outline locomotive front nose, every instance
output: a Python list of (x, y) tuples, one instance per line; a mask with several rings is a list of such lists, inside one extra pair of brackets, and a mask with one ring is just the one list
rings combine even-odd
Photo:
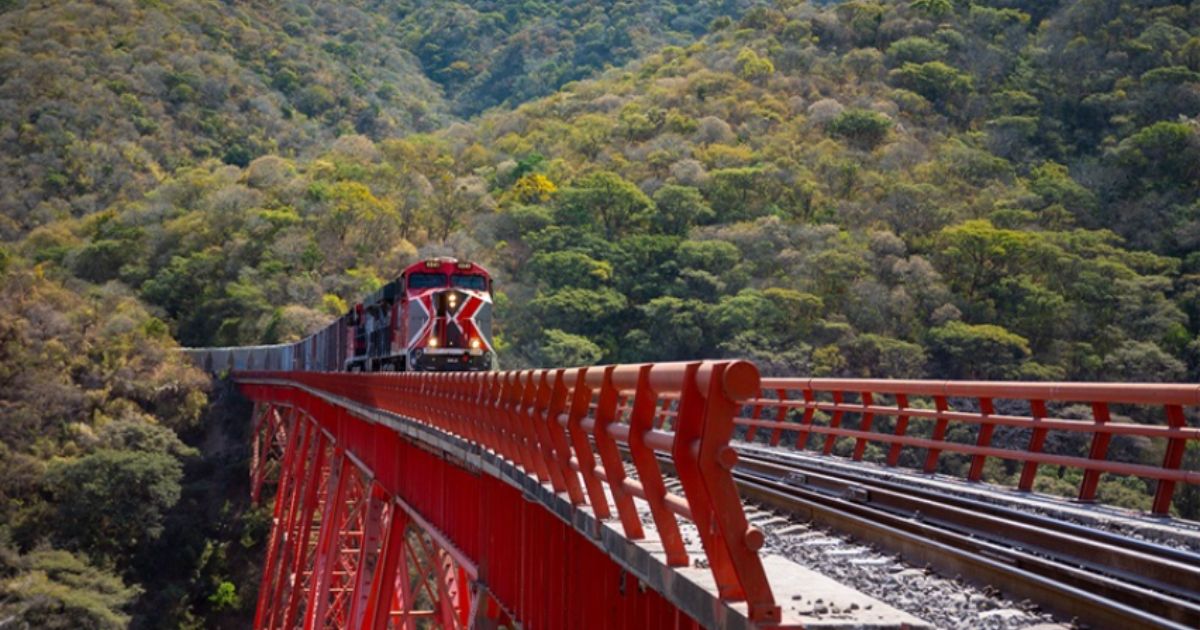
[(434, 371), (483, 371), (493, 369), (494, 361), (491, 337), (492, 306), (490, 295), (473, 287), (456, 285), (430, 291), (418, 302), (421, 306), (410, 311), (410, 329), (418, 332), (412, 336), (413, 342), (409, 349), (409, 364), (412, 369)]

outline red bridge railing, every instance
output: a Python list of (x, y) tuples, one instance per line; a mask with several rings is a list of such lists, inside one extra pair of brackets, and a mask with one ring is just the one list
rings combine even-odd
[[(617, 518), (628, 539), (637, 540), (647, 537), (634, 497), (646, 503), (670, 566), (688, 566), (691, 562), (678, 519), (692, 520), (722, 600), (746, 602), (751, 621), (776, 624), (782, 619), (757, 552), (763, 541), (762, 533), (749, 526), (731, 473), (738, 456), (730, 445), (737, 411), (760, 390), (759, 373), (750, 362), (726, 361), (612, 366), (512, 372), (433, 374), (357, 374), (302, 372), (239, 372), (238, 379), (276, 379), (306, 386), (376, 409), (393, 412), (468, 439), (507, 458), (578, 505), (588, 505), (599, 519)], [(658, 456), (669, 454), (683, 494), (668, 492)], [(671, 430), (662, 429), (662, 412), (671, 408)]]
[[(954, 453), (971, 457), (966, 479), (981, 481), (987, 457), (1021, 463), (1017, 489), (1031, 491), (1040, 465), (1049, 465), (1082, 470), (1077, 497), (1083, 501), (1094, 501), (1102, 474), (1128, 475), (1157, 481), (1151, 510), (1158, 515), (1168, 514), (1177, 483), (1200, 484), (1200, 471), (1182, 468), (1188, 444), (1200, 441), (1200, 431), (1193, 420), (1200, 409), (1200, 386), (1163, 384), (970, 382), (839, 379), (763, 378), (759, 396), (749, 400), (735, 423), (746, 427), (745, 441), (759, 440), (759, 430), (770, 430), (766, 442), (777, 447), (787, 431), (794, 434), (794, 448), (832, 454), (839, 439), (853, 439), (852, 460), (862, 460), (868, 444), (886, 445), (885, 465), (898, 466), (904, 448), (925, 449), (923, 472), (937, 472), (941, 456)], [(1136, 436), (1152, 440), (1163, 448), (1159, 465), (1109, 459), (1112, 436)], [(1087, 456), (1046, 452), (1047, 438), (1056, 432), (1088, 441)], [(993, 444), (997, 426), (1024, 430), (1005, 445)], [(955, 425), (967, 426), (971, 443), (947, 439)], [(1089, 410), (1086, 418), (1063, 418), (1065, 409), (1080, 405)], [(1139, 421), (1113, 416), (1118, 411), (1136, 416)], [(891, 419), (881, 431), (880, 418)]]

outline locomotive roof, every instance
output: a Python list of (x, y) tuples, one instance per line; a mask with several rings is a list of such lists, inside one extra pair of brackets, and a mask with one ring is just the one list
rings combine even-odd
[(487, 269), (476, 263), (451, 257), (436, 257), (419, 261), (408, 266), (400, 273), (402, 277), (412, 273), (424, 272), (429, 273), (441, 273), (450, 274), (455, 273), (480, 274), (491, 277)]
[[(463, 261), (450, 257), (440, 257), (423, 260), (408, 266), (401, 272), (400, 277), (404, 277), (411, 273), (474, 274), (481, 274), (490, 278), (489, 272), (482, 266), (472, 262)], [(351, 311), (360, 306), (376, 304), (382, 301), (391, 301), (396, 299), (400, 292), (400, 282), (398, 278), (387, 283), (382, 287), (368, 295), (351, 307)]]

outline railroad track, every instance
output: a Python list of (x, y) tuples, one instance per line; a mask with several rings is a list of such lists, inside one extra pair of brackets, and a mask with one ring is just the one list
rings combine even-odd
[(1028, 599), (1054, 613), (1097, 628), (1200, 628), (1200, 555), (998, 505), (773, 458), (742, 450), (734, 475), (744, 498), (825, 526), (897, 554), (910, 563), (929, 566), (946, 575), (959, 575), (970, 581), (995, 587), (1012, 597)]

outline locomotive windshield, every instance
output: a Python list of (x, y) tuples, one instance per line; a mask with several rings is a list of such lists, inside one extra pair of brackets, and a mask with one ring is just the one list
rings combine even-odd
[(445, 275), (433, 273), (414, 273), (408, 276), (408, 290), (444, 287), (447, 283), (447, 279)]
[(452, 276), (452, 286), (477, 291), (487, 291), (487, 281), (485, 276), (456, 274)]

